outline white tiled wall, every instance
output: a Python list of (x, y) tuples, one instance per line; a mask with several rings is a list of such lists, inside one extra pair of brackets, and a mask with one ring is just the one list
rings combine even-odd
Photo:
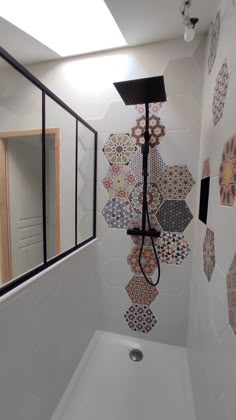
[(96, 274), (97, 258), (96, 243), (93, 243), (73, 255), (50, 269), (44, 274), (40, 275), (34, 280), (27, 283), (14, 293), (1, 299), (0, 314), (0, 329), (1, 333), (0, 348), (0, 419), (5, 420), (48, 420), (56, 406), (71, 376), (99, 323), (99, 284), (96, 280)]
[[(235, 114), (236, 96), (236, 62), (235, 58), (236, 18), (236, 10), (231, 0), (222, 1), (217, 10), (221, 12), (221, 27), (218, 48), (215, 62), (211, 74), (208, 74), (207, 59), (209, 48), (209, 36), (206, 55), (204, 90), (203, 100), (202, 129), (200, 159), (200, 175), (204, 160), (210, 157), (211, 178), (208, 223), (208, 227), (215, 233), (215, 244), (216, 264), (209, 284), (203, 270), (203, 242), (207, 227), (201, 221), (196, 221), (194, 243), (191, 295), (189, 309), (188, 343), (190, 368), (197, 416), (197, 420), (234, 420), (236, 415), (236, 401), (235, 397), (236, 383), (236, 337), (229, 323), (227, 295), (226, 276), (236, 250), (236, 220), (235, 215), (236, 203), (231, 207), (221, 205), (220, 201), (218, 177), (220, 163), (224, 144), (236, 134)], [(227, 59), (230, 75), (229, 85), (222, 119), (214, 129), (212, 115), (212, 102), (216, 78), (222, 64)]]

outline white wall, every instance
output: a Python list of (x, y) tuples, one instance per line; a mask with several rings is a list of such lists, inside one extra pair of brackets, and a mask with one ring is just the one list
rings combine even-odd
[(96, 273), (97, 259), (96, 242), (85, 247), (39, 276), (33, 280), (29, 281), (18, 290), (0, 299), (0, 330), (1, 334), (0, 351), (0, 416), (2, 420), (49, 420), (80, 359), (99, 323), (100, 293)]
[[(206, 55), (202, 123), (202, 128), (199, 177), (200, 179), (204, 160), (209, 158), (211, 179), (208, 220), (207, 225), (214, 233), (215, 253), (215, 266), (209, 283), (203, 269), (203, 243), (206, 233), (206, 226), (196, 219), (194, 247), (191, 294), (189, 313), (188, 343), (190, 368), (197, 416), (197, 420), (235, 420), (236, 406), (235, 392), (236, 388), (236, 337), (229, 323), (226, 277), (236, 251), (236, 202), (231, 206), (222, 205), (220, 201), (218, 174), (224, 146), (236, 133), (235, 115), (236, 101), (236, 57), (235, 50), (236, 28), (236, 10), (233, 6), (233, 1), (222, 1), (219, 8), (221, 15), (221, 26), (216, 59), (210, 75), (209, 75), (207, 63), (208, 59), (211, 30), (209, 34)], [(217, 75), (225, 59), (227, 59), (230, 78), (225, 103), (223, 115), (218, 124), (214, 128), (212, 114), (212, 103)]]
[[(127, 257), (132, 248), (132, 243), (124, 229), (109, 229), (101, 213), (108, 199), (107, 193), (101, 182), (108, 170), (109, 166), (102, 149), (110, 134), (116, 132), (129, 132), (139, 116), (135, 107), (125, 107), (112, 84), (117, 81), (164, 74), (168, 98), (167, 103), (159, 113), (167, 129), (167, 134), (158, 149), (167, 165), (187, 165), (195, 181), (198, 174), (198, 161), (200, 134), (200, 125), (205, 38), (200, 37), (190, 44), (186, 44), (183, 40), (179, 40), (98, 54), (33, 65), (28, 68), (36, 76), (98, 130), (98, 222), (99, 254), (102, 268), (98, 274), (101, 280), (103, 299), (103, 314), (100, 328), (118, 333), (136, 335), (127, 325), (124, 315), (132, 303), (124, 288), (131, 279), (133, 275), (127, 262)], [(162, 264), (162, 276), (159, 288), (159, 295), (151, 307), (158, 324), (148, 335), (148, 339), (179, 345), (186, 345), (186, 339), (191, 260), (191, 253), (181, 266)], [(196, 184), (187, 196), (187, 204), (195, 216)], [(185, 231), (185, 237), (191, 247), (194, 222), (191, 222)]]

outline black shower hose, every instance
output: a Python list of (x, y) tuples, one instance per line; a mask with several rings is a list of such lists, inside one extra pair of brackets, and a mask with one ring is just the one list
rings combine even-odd
[[(155, 282), (155, 283), (149, 280), (145, 272), (141, 261), (143, 250), (145, 238), (146, 237), (142, 236), (142, 241), (139, 254), (139, 265), (142, 273), (145, 279), (151, 286), (155, 287), (159, 284), (161, 271), (160, 270), (160, 264), (158, 255), (155, 247), (154, 240), (152, 236), (149, 238), (151, 238), (152, 246), (154, 254), (157, 264), (157, 268), (158, 272), (157, 275), (157, 279)], [(148, 223), (149, 230), (151, 231), (151, 226), (150, 219), (149, 215), (147, 201), (145, 197), (146, 203), (146, 207), (145, 205), (146, 210), (146, 214)]]

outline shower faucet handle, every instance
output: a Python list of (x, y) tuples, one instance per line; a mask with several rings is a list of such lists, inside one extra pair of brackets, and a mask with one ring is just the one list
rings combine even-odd
[(157, 229), (145, 230), (140, 230), (139, 228), (135, 228), (133, 229), (128, 229), (127, 231), (127, 235), (135, 236), (150, 237), (154, 237), (159, 238), (161, 234), (161, 232), (156, 230)]

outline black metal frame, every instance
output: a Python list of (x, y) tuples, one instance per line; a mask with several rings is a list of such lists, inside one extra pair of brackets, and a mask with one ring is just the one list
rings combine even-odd
[[(42, 264), (12, 280), (0, 287), (0, 296), (2, 296), (15, 288), (34, 276), (42, 272), (46, 269), (64, 258), (96, 238), (96, 205), (97, 191), (96, 187), (97, 183), (97, 131), (93, 128), (65, 103), (59, 98), (13, 57), (4, 49), (0, 46), (0, 57), (10, 65), (24, 77), (30, 81), (34, 85), (42, 92), (42, 203), (43, 225), (43, 260)], [(76, 144), (75, 149), (75, 245), (66, 251), (48, 260), (47, 255), (47, 235), (46, 212), (46, 105), (45, 107), (47, 95), (50, 98), (75, 118), (76, 123), (75, 130), (75, 140)], [(78, 122), (79, 122), (88, 128), (94, 135), (94, 180), (93, 203), (93, 235), (79, 244), (77, 242), (77, 200), (78, 178)]]

